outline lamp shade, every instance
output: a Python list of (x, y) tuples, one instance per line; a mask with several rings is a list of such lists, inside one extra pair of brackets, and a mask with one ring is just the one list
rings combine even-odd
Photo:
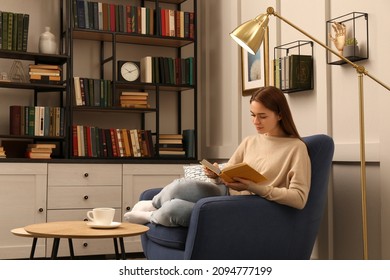
[(261, 45), (264, 37), (265, 31), (268, 25), (269, 18), (268, 14), (261, 14), (254, 19), (246, 22), (242, 24), (230, 33), (230, 36), (242, 47), (251, 54), (255, 54)]

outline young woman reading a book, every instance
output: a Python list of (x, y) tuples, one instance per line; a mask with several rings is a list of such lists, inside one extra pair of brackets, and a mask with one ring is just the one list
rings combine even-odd
[(124, 219), (130, 222), (143, 224), (149, 222), (170, 226), (188, 226), (188, 224), (192, 209), (197, 200), (204, 197), (211, 196), (223, 195), (220, 185), (226, 186), (229, 195), (256, 195), (275, 202), (299, 209), (305, 206), (309, 192), (311, 175), (310, 162), (306, 146), (300, 137), (293, 120), (291, 112), (284, 94), (278, 88), (269, 86), (260, 89), (253, 94), (250, 100), (250, 111), (253, 123), (257, 131), (256, 135), (246, 137), (241, 143), (228, 161), (227, 166), (244, 162), (265, 176), (269, 180), (258, 183), (236, 177), (234, 182), (229, 183), (222, 180), (213, 172), (204, 167), (205, 174), (212, 179), (213, 183), (181, 180), (176, 180), (167, 186), (150, 201), (139, 201), (131, 211), (125, 214)]

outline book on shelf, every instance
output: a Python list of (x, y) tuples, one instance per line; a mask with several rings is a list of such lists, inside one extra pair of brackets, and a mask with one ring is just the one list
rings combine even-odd
[(160, 150), (159, 153), (161, 155), (165, 155), (180, 156), (185, 156), (185, 151), (181, 150), (182, 151), (170, 150)]
[(32, 159), (51, 159), (51, 153), (37, 152), (26, 152), (26, 157)]
[(193, 129), (187, 129), (183, 130), (183, 147), (186, 152), (186, 156), (189, 158), (194, 158), (195, 156), (195, 130)]
[(35, 144), (29, 144), (27, 147), (26, 152), (26, 156), (27, 158), (38, 159), (51, 159), (51, 156), (54, 148), (55, 150), (56, 146), (55, 144), (47, 143), (37, 143)]
[(183, 135), (181, 134), (159, 134), (159, 139), (183, 139)]
[(226, 167), (221, 170), (221, 169), (205, 159), (199, 162), (206, 167), (227, 182), (234, 182), (233, 178), (237, 177), (245, 179), (252, 181), (256, 183), (262, 182), (267, 180), (267, 178), (247, 164), (245, 162)]
[(152, 83), (153, 81), (153, 75), (152, 60), (152, 56), (147, 56), (142, 58), (141, 58), (140, 62), (141, 78), (141, 82), (148, 83)]
[(30, 71), (32, 69), (38, 69), (53, 70), (57, 70), (62, 71), (61, 66), (57, 65), (45, 64), (30, 64), (29, 67)]
[(28, 147), (31, 148), (41, 148), (50, 149), (54, 149), (56, 148), (56, 144), (50, 143), (37, 143), (33, 144), (29, 144)]
[(6, 153), (4, 149), (4, 147), (0, 146), (0, 158), (6, 158)]
[(181, 144), (181, 146), (183, 142), (182, 139), (159, 139), (159, 144)]
[(113, 103), (112, 84), (112, 80), (87, 78), (75, 76), (73, 77), (74, 91), (74, 102), (75, 106), (84, 106), (107, 107), (111, 107)]
[(121, 95), (124, 96), (147, 96), (149, 95), (148, 92), (122, 92)]
[(29, 26), (29, 14), (17, 13), (2, 11), (0, 11), (0, 45), (0, 49), (6, 50), (17, 51), (27, 51), (27, 45)]
[(312, 70), (313, 64), (311, 55), (289, 55), (289, 89), (310, 89), (312, 84)]
[(74, 28), (87, 29), (106, 31), (129, 33), (135, 33), (152, 35), (155, 33), (154, 29), (155, 13), (153, 8), (136, 6), (126, 4), (104, 3), (102, 2), (75, 0), (72, 5)]
[(12, 135), (18, 135), (41, 136), (64, 136), (64, 108), (60, 107), (36, 106), (31, 106), (11, 105), (10, 108), (10, 121), (9, 119), (10, 133)]
[(194, 85), (195, 76), (194, 75), (194, 62), (193, 57), (184, 58), (156, 57), (149, 56), (141, 58), (141, 81), (147, 83), (159, 83), (163, 84), (184, 85)]
[(150, 130), (129, 129), (123, 128), (108, 128), (106, 129), (89, 126), (77, 125), (72, 125), (72, 157), (79, 157), (101, 158), (132, 157), (150, 157), (154, 156), (153, 141)]
[(146, 92), (122, 92), (122, 93), (119, 98), (120, 106), (120, 107), (127, 108), (150, 108), (150, 105), (148, 99), (148, 93)]
[(310, 89), (312, 85), (313, 61), (311, 55), (297, 55), (293, 54), (293, 55), (286, 56), (274, 59), (273, 63), (274, 73), (274, 80), (275, 86), (283, 90), (289, 90)]
[(159, 134), (159, 145), (158, 143), (159, 152), (160, 156), (186, 156), (186, 152), (184, 148), (183, 141), (183, 135), (181, 134)]

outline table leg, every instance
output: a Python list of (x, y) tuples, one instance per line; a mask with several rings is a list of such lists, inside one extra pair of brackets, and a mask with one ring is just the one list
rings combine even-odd
[(32, 246), (30, 254), (30, 259), (34, 259), (34, 256), (37, 242), (37, 238), (35, 236), (33, 239)]
[(116, 260), (119, 260), (120, 259), (118, 247), (117, 238), (113, 238), (115, 253)]
[(123, 237), (119, 237), (120, 247), (121, 247), (122, 259), (124, 260), (126, 259), (126, 255), (124, 243)]
[(53, 244), (52, 251), (51, 259), (56, 259), (57, 257), (60, 241), (60, 238), (54, 238)]
[(72, 239), (70, 238), (69, 237), (68, 242), (70, 254), (70, 256), (72, 260), (75, 259), (73, 245)]

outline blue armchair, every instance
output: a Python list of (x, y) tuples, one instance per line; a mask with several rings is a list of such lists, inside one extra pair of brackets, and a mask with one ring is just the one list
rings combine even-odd
[[(326, 200), (329, 175), (334, 151), (333, 139), (325, 135), (314, 135), (302, 138), (308, 146), (312, 169), (311, 188), (307, 204), (303, 210), (299, 210), (268, 201), (257, 196), (221, 196), (204, 198), (197, 202), (192, 213), (190, 224), (188, 228), (181, 227), (173, 228), (152, 224), (146, 224), (151, 229), (141, 237), (143, 249), (147, 259), (284, 259), (310, 259), (323, 214)], [(150, 189), (141, 194), (141, 200), (149, 200), (162, 189)]]

